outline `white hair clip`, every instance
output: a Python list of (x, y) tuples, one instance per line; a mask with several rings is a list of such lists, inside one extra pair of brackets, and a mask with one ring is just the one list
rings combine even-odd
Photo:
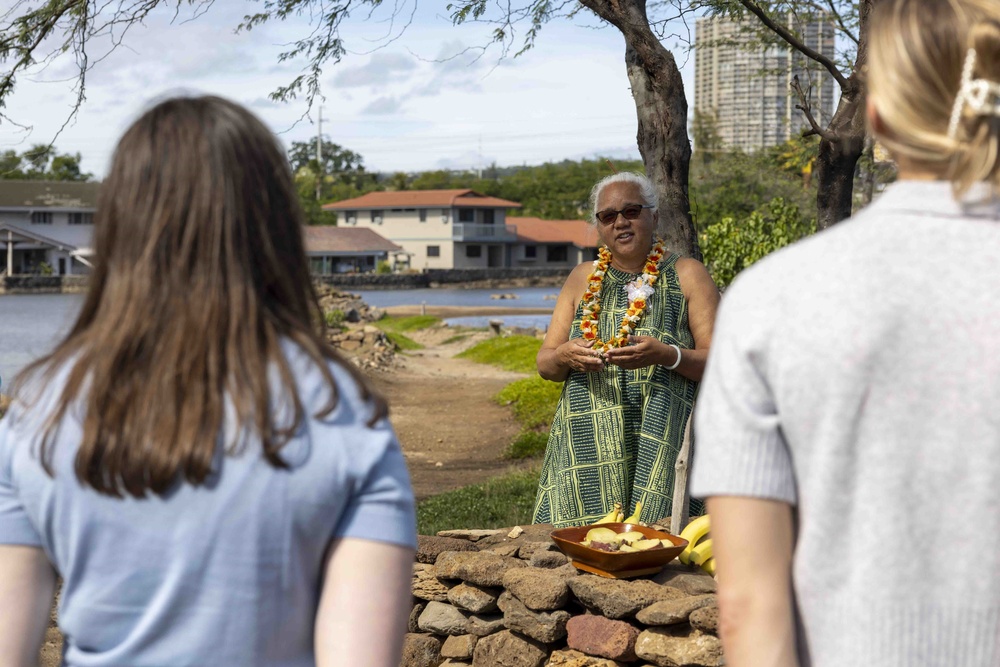
[(949, 125), (949, 138), (956, 139), (963, 111), (966, 105), (977, 115), (991, 115), (1000, 117), (1000, 83), (989, 81), (985, 79), (972, 79), (977, 56), (976, 50), (971, 47), (968, 51), (963, 70), (961, 84), (955, 103)]

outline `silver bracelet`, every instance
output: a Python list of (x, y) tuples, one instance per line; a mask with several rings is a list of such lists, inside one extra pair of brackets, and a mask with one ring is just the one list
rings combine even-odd
[(676, 351), (677, 357), (676, 361), (670, 366), (664, 366), (668, 370), (675, 370), (680, 365), (682, 357), (681, 350), (678, 345), (674, 344), (667, 344), (671, 347)]

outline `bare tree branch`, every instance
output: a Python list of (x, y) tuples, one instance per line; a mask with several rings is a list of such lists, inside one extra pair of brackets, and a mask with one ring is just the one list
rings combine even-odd
[(811, 128), (801, 136), (805, 137), (816, 135), (828, 141), (835, 142), (840, 139), (836, 134), (822, 128), (814, 117), (811, 104), (800, 83), (798, 75), (794, 75), (791, 86), (796, 93), (801, 103), (796, 105), (796, 109), (801, 110), (805, 116)]
[(834, 15), (844, 35), (853, 41), (856, 45), (860, 43), (859, 37), (852, 31), (846, 23), (842, 14), (837, 9), (834, 3), (834, 0), (827, 0), (827, 4), (829, 8), (830, 13)]
[(826, 68), (843, 89), (848, 85), (847, 78), (830, 58), (808, 47), (786, 27), (775, 21), (753, 0), (739, 0), (740, 4), (756, 16), (768, 28), (801, 53)]

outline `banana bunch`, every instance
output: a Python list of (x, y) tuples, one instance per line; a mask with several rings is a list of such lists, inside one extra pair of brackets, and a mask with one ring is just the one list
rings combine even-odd
[(625, 519), (623, 511), (621, 502), (615, 502), (611, 511), (606, 515), (590, 525), (598, 525), (608, 523), (621, 523), (640, 524), (639, 518), (642, 508), (642, 500), (636, 502), (634, 513)]
[(621, 502), (615, 502), (611, 511), (606, 515), (590, 525), (596, 525), (608, 523), (614, 523), (621, 522), (623, 515)]
[(692, 520), (681, 533), (680, 537), (688, 541), (688, 545), (679, 556), (679, 560), (683, 563), (688, 564), (692, 563), (699, 566), (710, 574), (715, 575), (715, 566), (712, 548), (712, 538), (703, 539), (710, 531), (710, 520), (708, 515), (703, 515)]

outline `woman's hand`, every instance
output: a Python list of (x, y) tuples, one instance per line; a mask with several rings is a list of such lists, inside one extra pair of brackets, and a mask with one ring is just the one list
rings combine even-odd
[(605, 352), (604, 357), (608, 363), (627, 369), (638, 369), (657, 364), (670, 366), (676, 361), (676, 353), (673, 348), (653, 337), (631, 335), (628, 339), (627, 346), (609, 349)]
[(587, 341), (583, 339), (572, 339), (560, 345), (557, 349), (560, 363), (572, 371), (587, 372), (596, 372), (604, 369), (605, 363), (600, 353), (593, 349), (593, 341)]

